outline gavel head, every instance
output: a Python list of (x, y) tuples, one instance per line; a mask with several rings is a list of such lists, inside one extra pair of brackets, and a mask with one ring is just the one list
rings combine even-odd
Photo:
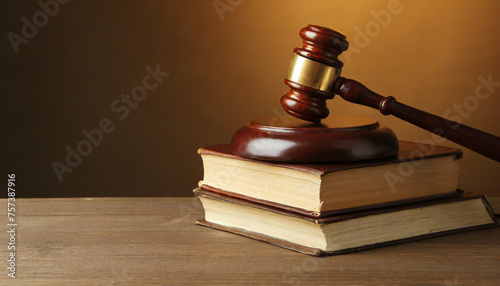
[(300, 36), (303, 40), (303, 47), (294, 49), (295, 54), (292, 60), (285, 82), (291, 89), (288, 93), (281, 98), (281, 104), (286, 112), (298, 118), (313, 122), (319, 122), (328, 116), (329, 112), (326, 106), (326, 100), (334, 97), (334, 83), (340, 75), (343, 64), (337, 57), (348, 48), (348, 43), (345, 39), (344, 35), (334, 30), (318, 26), (309, 25), (300, 31)]

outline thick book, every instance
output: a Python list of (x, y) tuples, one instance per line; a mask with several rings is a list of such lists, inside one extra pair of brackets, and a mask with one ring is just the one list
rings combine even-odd
[(401, 141), (398, 156), (375, 160), (330, 164), (291, 164), (254, 160), (233, 155), (229, 144), (208, 146), (198, 150), (203, 160), (204, 178), (199, 184), (201, 188), (226, 195), (309, 215), (321, 217), (337, 213), (373, 208), (457, 195), (458, 161), (462, 156), (462, 150), (452, 148)]
[(377, 247), (462, 231), (493, 226), (497, 225), (497, 220), (484, 196), (467, 193), (459, 197), (438, 199), (430, 201), (383, 208), (332, 216), (324, 218), (318, 218), (292, 212), (196, 188), (195, 193), (201, 201), (205, 211), (205, 219), (195, 222), (198, 224), (263, 241), (285, 248), (307, 254), (317, 256), (346, 253)]

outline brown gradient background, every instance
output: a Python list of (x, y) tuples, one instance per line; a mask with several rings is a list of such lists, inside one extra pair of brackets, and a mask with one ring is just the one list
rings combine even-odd
[[(6, 36), (10, 31), (21, 35), (22, 17), (31, 18), (41, 7), (34, 1), (2, 1), (0, 7), (2, 23), (0, 48), (1, 66), (0, 88), (2, 121), (1, 174), (16, 172), (18, 184), (17, 197), (106, 196), (188, 196), (202, 177), (202, 163), (195, 150), (205, 145), (228, 142), (236, 129), (254, 118), (273, 115), (273, 110), (280, 109), (279, 98), (288, 90), (283, 83), (294, 47), (301, 46), (298, 30), (310, 23), (334, 28), (344, 33), (353, 47), (357, 26), (363, 31), (367, 23), (374, 20), (372, 13), (387, 9), (387, 1), (244, 1), (225, 14), (222, 22), (211, 1), (130, 1), (73, 1), (60, 7), (59, 13), (15, 54)], [(359, 54), (353, 54), (343, 70), (343, 75), (358, 80), (376, 92), (394, 96), (401, 102), (439, 115), (473, 95), (480, 75), (500, 80), (500, 1), (400, 1), (403, 8)], [(500, 164), (466, 150), (460, 165), (460, 189), (500, 196)], [(88, 157), (59, 183), (51, 167), (52, 161), (65, 162), (66, 144), (74, 148), (83, 137), (81, 130), (96, 128), (103, 117), (109, 117), (117, 127)], [(110, 103), (142, 82), (146, 67), (158, 64), (171, 75), (122, 121), (110, 109)], [(432, 138), (429, 133), (395, 118), (385, 117), (374, 110), (335, 99), (329, 103), (332, 113), (372, 117), (393, 128), (400, 139), (413, 141)], [(500, 136), (500, 86), (462, 122), (466, 124)], [(446, 141), (446, 146), (457, 146)]]

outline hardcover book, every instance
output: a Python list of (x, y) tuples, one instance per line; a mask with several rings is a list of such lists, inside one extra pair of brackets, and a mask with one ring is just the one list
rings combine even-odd
[(240, 157), (232, 154), (230, 144), (206, 146), (198, 151), (203, 160), (204, 178), (199, 184), (201, 188), (225, 195), (308, 215), (319, 217), (327, 216), (332, 214), (399, 204), (457, 195), (458, 159), (463, 155), (459, 149), (401, 141), (398, 156), (381, 159), (348, 163), (324, 164), (291, 164), (254, 160)]
[(205, 219), (196, 222), (197, 224), (241, 235), (307, 254), (318, 256), (343, 253), (419, 239), (461, 231), (497, 225), (497, 220), (484, 196), (467, 193), (459, 197), (437, 199), (430, 201), (356, 212), (319, 218), (292, 212), (196, 188), (195, 193), (200, 199), (205, 211)]

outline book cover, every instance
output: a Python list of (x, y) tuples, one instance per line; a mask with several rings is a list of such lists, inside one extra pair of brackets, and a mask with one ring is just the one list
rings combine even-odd
[(322, 176), (329, 173), (353, 169), (384, 165), (404, 162), (432, 158), (448, 156), (455, 156), (456, 160), (462, 158), (463, 152), (459, 149), (442, 146), (417, 143), (406, 141), (399, 141), (399, 151), (397, 156), (390, 157), (373, 160), (358, 161), (346, 163), (305, 164), (289, 163), (283, 163), (257, 160), (236, 156), (231, 150), (231, 144), (210, 145), (199, 149), (198, 152), (200, 155), (207, 154), (254, 162), (261, 164), (269, 165), (297, 170), (310, 173), (317, 176)]

